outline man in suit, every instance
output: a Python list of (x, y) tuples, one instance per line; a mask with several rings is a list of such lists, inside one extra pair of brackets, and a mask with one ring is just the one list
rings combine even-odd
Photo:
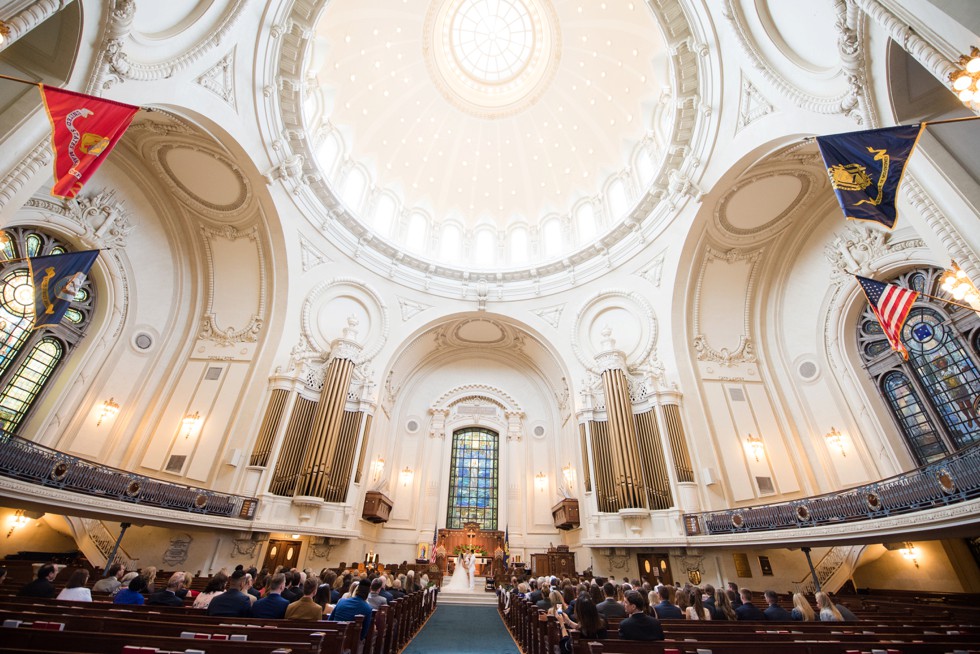
[(619, 639), (646, 641), (663, 641), (665, 637), (660, 621), (644, 612), (647, 604), (641, 592), (634, 591), (628, 591), (625, 596), (625, 610), (628, 617), (619, 623), (618, 632)]
[(228, 580), (226, 591), (212, 599), (207, 610), (207, 614), (212, 616), (235, 617), (249, 617), (251, 613), (251, 601), (248, 595), (241, 590), (244, 583), (245, 572), (236, 570)]
[(318, 590), (319, 584), (317, 579), (309, 578), (304, 582), (303, 591), (303, 596), (297, 601), (289, 604), (285, 612), (285, 618), (289, 620), (319, 621), (322, 617), (323, 608), (313, 601), (313, 596)]
[(616, 601), (616, 587), (610, 582), (606, 582), (603, 586), (603, 592), (605, 599), (595, 606), (597, 610), (607, 621), (612, 618), (625, 618), (627, 614), (625, 608), (620, 602)]
[(285, 585), (285, 577), (282, 573), (272, 576), (268, 584), (268, 593), (265, 598), (259, 599), (253, 604), (251, 616), (256, 618), (279, 619), (284, 617), (288, 606), (290, 606), (290, 601), (281, 595)]
[(680, 609), (669, 601), (669, 589), (665, 586), (659, 586), (657, 591), (662, 601), (653, 607), (653, 608), (658, 619), (685, 619), (684, 615)]
[(749, 620), (766, 620), (765, 614), (752, 603), (752, 594), (750, 590), (744, 588), (739, 591), (741, 601), (739, 606), (735, 610), (736, 616), (738, 621)]
[(57, 573), (55, 565), (50, 563), (40, 566), (37, 572), (37, 578), (23, 586), (18, 592), (16, 596), (23, 597), (46, 598), (54, 598), (56, 594), (56, 590), (53, 583)]
[(282, 596), (290, 602), (297, 601), (302, 595), (302, 582), (305, 580), (303, 574), (299, 571), (294, 569), (289, 574), (288, 581), (288, 585), (282, 593)]
[(715, 604), (715, 589), (713, 585), (709, 584), (705, 584), (703, 588), (702, 602), (704, 607), (708, 609), (711, 616), (712, 620), (723, 619), (719, 614), (718, 610)]
[(740, 591), (738, 585), (734, 582), (727, 582), (728, 590), (727, 592), (731, 601), (733, 608), (736, 608), (741, 605)]
[(768, 606), (763, 612), (767, 620), (774, 621), (789, 621), (793, 619), (790, 612), (778, 605), (778, 597), (774, 590), (766, 590), (764, 594)]
[(528, 596), (528, 600), (533, 604), (537, 604), (542, 598), (542, 594), (538, 587), (538, 581), (535, 579), (531, 579), (529, 582), (529, 586), (531, 591)]
[(352, 621), (359, 615), (364, 616), (361, 637), (362, 641), (370, 631), (373, 608), (365, 601), (370, 591), (370, 585), (366, 580), (362, 580), (358, 584), (354, 597), (341, 599), (335, 607), (328, 620), (333, 621)]
[(151, 594), (146, 601), (146, 605), (171, 606), (183, 606), (184, 602), (177, 594), (183, 584), (184, 578), (182, 575), (174, 574), (170, 578), (166, 587)]

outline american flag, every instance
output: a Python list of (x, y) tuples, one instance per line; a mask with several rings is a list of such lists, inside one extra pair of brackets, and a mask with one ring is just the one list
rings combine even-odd
[(908, 314), (919, 295), (919, 292), (855, 275), (870, 304), (872, 309), (893, 349), (901, 354), (903, 358), (908, 359), (908, 353), (900, 339), (901, 331)]

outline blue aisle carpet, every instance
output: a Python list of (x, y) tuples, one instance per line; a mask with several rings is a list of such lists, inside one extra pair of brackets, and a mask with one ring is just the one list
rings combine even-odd
[(519, 654), (519, 650), (510, 636), (499, 615), (497, 608), (493, 606), (475, 606), (439, 605), (424, 627), (402, 653), (407, 654)]

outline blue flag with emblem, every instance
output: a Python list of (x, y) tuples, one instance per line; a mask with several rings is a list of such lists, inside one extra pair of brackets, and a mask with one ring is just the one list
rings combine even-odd
[(896, 199), (899, 186), (907, 163), (925, 125), (919, 124), (816, 137), (816, 139), (838, 201), (847, 219), (874, 221), (892, 230), (897, 219)]
[(100, 250), (93, 250), (29, 258), (28, 262), (34, 287), (35, 329), (60, 323), (71, 302), (81, 288), (92, 265), (98, 256)]
[(506, 568), (508, 564), (510, 556), (509, 543), (509, 524), (505, 529), (505, 535), (503, 551), (504, 552), (503, 561), (504, 567)]

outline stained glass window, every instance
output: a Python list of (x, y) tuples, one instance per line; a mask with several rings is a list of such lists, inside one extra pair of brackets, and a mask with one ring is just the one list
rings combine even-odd
[(66, 355), (83, 336), (94, 309), (94, 290), (91, 280), (86, 281), (76, 295), (61, 324), (32, 331), (34, 294), (25, 257), (61, 254), (70, 250), (50, 234), (24, 227), (14, 227), (3, 230), (8, 239), (0, 245), (0, 430), (17, 431), (60, 363)]
[(478, 522), (482, 530), (495, 530), (497, 526), (498, 472), (498, 433), (480, 428), (468, 428), (454, 432), (450, 475), (447, 529), (461, 529), (466, 522)]
[[(909, 353), (908, 361), (893, 353), (869, 307), (865, 308), (858, 330), (858, 346), (866, 367), (880, 388), (909, 447), (919, 464), (937, 460), (952, 452), (980, 441), (980, 317), (974, 312), (941, 301), (920, 297), (910, 312), (901, 333), (901, 339)], [(943, 270), (927, 269), (914, 271), (900, 276), (891, 283), (935, 296), (944, 297), (939, 283)]]

